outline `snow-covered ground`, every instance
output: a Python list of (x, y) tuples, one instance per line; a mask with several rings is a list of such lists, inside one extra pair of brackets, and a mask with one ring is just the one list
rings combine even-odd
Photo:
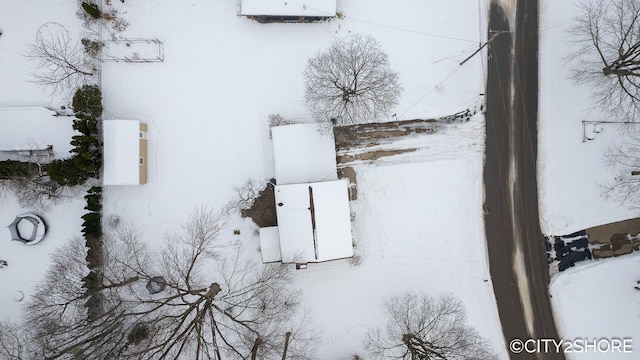
[[(385, 326), (380, 306), (384, 296), (410, 290), (433, 294), (452, 293), (461, 299), (466, 307), (470, 323), (506, 358), (499, 320), (488, 269), (482, 218), (482, 184), (480, 176), (468, 176), (482, 171), (482, 153), (476, 153), (474, 157), (461, 160), (441, 160), (390, 165), (356, 167), (358, 182), (358, 200), (352, 203), (355, 252), (363, 262), (356, 267), (344, 261), (310, 265), (308, 269), (297, 273), (298, 284), (311, 308), (316, 323), (323, 331), (324, 341), (319, 358), (346, 359), (355, 353), (366, 354), (360, 343), (366, 330), (373, 326)], [(464, 149), (460, 154), (469, 155)]]
[(34, 42), (38, 29), (44, 24), (50, 22), (62, 24), (70, 33), (72, 38), (79, 42), (81, 27), (81, 22), (76, 16), (77, 5), (75, 1), (63, 0), (49, 0), (44, 2), (39, 0), (26, 0), (22, 1), (3, 1), (0, 5), (0, 52), (0, 107), (11, 106), (48, 106), (57, 108), (65, 104), (58, 99), (53, 99), (37, 85), (31, 82), (33, 78), (29, 75), (33, 72), (33, 64), (27, 61), (24, 56), (28, 51), (27, 45)]
[[(480, 55), (459, 68), (458, 63), (470, 54), (484, 35), (484, 4), (461, 1), (445, 5), (427, 2), (378, 2), (375, 6), (359, 2), (342, 2), (345, 19), (315, 24), (260, 24), (235, 16), (234, 3), (216, 4), (196, 0), (193, 4), (169, 3), (153, 6), (124, 3), (125, 17), (131, 25), (123, 36), (160, 39), (164, 44), (165, 63), (149, 64), (104, 63), (102, 85), (107, 118), (136, 118), (149, 123), (149, 183), (141, 188), (106, 188), (104, 211), (135, 220), (151, 242), (180, 225), (196, 205), (222, 206), (248, 178), (265, 179), (274, 175), (267, 117), (275, 112), (290, 120), (311, 121), (303, 102), (303, 71), (308, 57), (326, 48), (333, 39), (355, 33), (370, 34), (380, 41), (393, 67), (399, 72), (405, 90), (395, 111), (399, 118), (423, 118), (451, 114), (477, 104), (484, 82)], [(481, 173), (483, 147), (463, 147), (461, 151), (444, 157), (462, 160), (433, 161), (427, 156), (403, 157), (404, 164), (357, 167), (360, 199), (353, 203), (354, 235), (363, 264), (355, 267), (345, 260), (312, 266), (295, 274), (315, 324), (323, 333), (323, 342), (319, 348), (318, 358), (346, 358), (362, 351), (360, 342), (367, 327), (381, 323), (379, 304), (385, 296), (409, 289), (431, 293), (451, 292), (459, 296), (467, 307), (470, 324), (477, 327), (499, 352), (505, 353), (501, 330), (488, 273), (481, 215), (482, 190)], [(469, 142), (481, 139), (484, 129), (475, 122), (468, 124), (475, 134)], [(257, 250), (258, 240), (255, 236), (250, 239)]]
[(15, 301), (14, 297), (21, 291), (26, 300), (33, 292), (33, 287), (42, 277), (49, 265), (49, 255), (69, 239), (75, 236), (81, 236), (80, 230), (82, 221), (81, 216), (86, 212), (83, 208), (87, 204), (81, 195), (74, 199), (54, 207), (47, 212), (35, 211), (44, 221), (47, 226), (47, 233), (41, 242), (32, 246), (26, 246), (17, 241), (12, 241), (8, 230), (4, 228), (12, 222), (16, 215), (35, 210), (21, 208), (16, 198), (10, 193), (2, 193), (0, 197), (0, 228), (1, 232), (0, 241), (0, 259), (7, 261), (8, 266), (0, 269), (0, 322), (9, 319), (17, 320), (20, 314), (20, 302)]
[[(390, 58), (391, 66), (399, 72), (405, 90), (395, 111), (402, 118), (428, 117), (454, 113), (476, 103), (483, 86), (481, 58), (477, 57), (459, 68), (458, 63), (477, 46), (484, 13), (479, 13), (479, 3), (457, 2), (448, 6), (426, 2), (381, 2), (376, 6), (355, 2), (343, 2), (344, 20), (313, 24), (261, 24), (236, 16), (235, 3), (215, 4), (204, 1), (189, 3), (125, 3), (122, 10), (131, 27), (121, 36), (140, 38), (157, 38), (164, 42), (165, 63), (148, 64), (104, 63), (103, 68), (103, 87), (105, 103), (105, 118), (135, 118), (148, 122), (149, 171), (148, 184), (141, 188), (114, 188), (106, 191), (106, 211), (137, 217), (150, 232), (150, 238), (161, 236), (169, 225), (182, 223), (196, 203), (207, 202), (216, 205), (227, 201), (235, 186), (241, 185), (249, 178), (266, 178), (274, 175), (267, 121), (268, 114), (278, 113), (290, 120), (309, 121), (310, 115), (303, 103), (303, 71), (308, 57), (326, 48), (332, 39), (355, 33), (370, 34), (379, 40)], [(444, 35), (465, 40), (444, 39), (432, 35)]]
[(539, 142), (538, 171), (541, 223), (543, 233), (547, 235), (565, 235), (590, 227), (631, 218), (637, 216), (633, 212), (614, 201), (601, 198), (601, 184), (611, 181), (614, 175), (602, 160), (604, 151), (618, 134), (615, 125), (603, 125), (603, 131), (592, 140), (582, 143), (582, 121), (614, 121), (594, 108), (590, 98), (591, 93), (588, 86), (574, 84), (570, 79), (571, 65), (566, 62), (571, 51), (569, 29), (578, 8), (573, 2), (543, 0), (540, 9), (540, 43)]
[[(630, 340), (633, 352), (598, 352), (592, 350), (588, 352), (569, 354), (566, 358), (580, 360), (595, 359), (638, 359), (638, 349), (640, 338), (640, 292), (633, 287), (640, 287), (640, 254), (635, 253), (618, 258), (608, 259), (579, 265), (564, 272), (553, 279), (550, 288), (557, 326), (561, 337), (565, 339), (587, 339), (592, 342), (596, 339), (615, 339)], [(606, 349), (608, 344), (604, 341), (599, 348)]]
[[(399, 72), (404, 91), (394, 112), (399, 119), (428, 118), (452, 114), (477, 104), (484, 87), (482, 58), (480, 54), (461, 66), (457, 65), (475, 50), (486, 34), (484, 1), (427, 2), (423, 1), (340, 1), (345, 18), (317, 24), (261, 24), (236, 16), (236, 3), (195, 0), (188, 2), (113, 2), (130, 26), (119, 37), (158, 39), (163, 42), (165, 62), (152, 64), (104, 63), (102, 67), (105, 119), (132, 118), (148, 123), (148, 184), (137, 187), (113, 187), (104, 189), (104, 216), (116, 215), (137, 225), (150, 243), (159, 242), (165, 234), (178, 230), (196, 206), (223, 207), (234, 195), (234, 189), (248, 180), (274, 177), (272, 146), (267, 121), (269, 114), (279, 114), (289, 120), (312, 121), (303, 103), (303, 71), (308, 57), (327, 48), (333, 39), (357, 33), (375, 36), (389, 56), (392, 68)], [(435, 294), (448, 291), (460, 297), (468, 312), (469, 322), (506, 358), (505, 348), (488, 270), (482, 218), (483, 118), (475, 117), (470, 123), (458, 125), (434, 137), (434, 142), (426, 145), (423, 137), (415, 142), (422, 150), (379, 165), (357, 165), (359, 199), (352, 203), (354, 237), (362, 264), (356, 266), (345, 260), (315, 265), (296, 273), (296, 281), (322, 337), (317, 358), (345, 358), (364, 351), (360, 343), (367, 327), (382, 324), (380, 304), (384, 297), (407, 289)], [(45, 4), (32, 0), (0, 4), (0, 23), (4, 34), (0, 38), (0, 105), (17, 106), (38, 104), (60, 106), (41, 94), (39, 88), (27, 81), (30, 70), (21, 55), (41, 24), (50, 21), (62, 23), (74, 34), (80, 34), (74, 1), (51, 0)], [(12, 300), (13, 291), (28, 289), (47, 267), (46, 255), (64, 240), (79, 233), (84, 200), (80, 197), (53, 208), (45, 217), (50, 227), (49, 236), (33, 249), (0, 241), (0, 252), (10, 266), (0, 270), (0, 297), (0, 318), (17, 317), (19, 304)], [(248, 220), (232, 219), (242, 231), (242, 239), (259, 255), (256, 229)], [(8, 224), (20, 210), (10, 195), (1, 199), (0, 221)], [(410, 138), (401, 143), (401, 147), (412, 147)]]
[[(71, 127), (71, 119), (67, 117), (54, 117), (40, 106), (59, 108), (64, 103), (57, 99), (52, 99), (35, 84), (30, 81), (31, 65), (23, 56), (27, 50), (27, 45), (33, 41), (40, 26), (48, 22), (62, 23), (72, 34), (79, 34), (82, 25), (75, 15), (77, 5), (75, 1), (52, 0), (45, 3), (38, 0), (27, 0), (23, 1), (5, 1), (0, 3), (0, 103), (0, 131), (3, 144), (14, 148), (23, 145), (34, 147), (53, 145), (54, 157), (67, 158), (73, 131)], [(25, 246), (18, 242), (11, 242), (9, 232), (5, 227), (11, 223), (16, 215), (35, 210), (20, 207), (16, 198), (10, 193), (1, 193), (0, 198), (0, 259), (7, 261), (8, 266), (0, 270), (0, 321), (19, 316), (20, 303), (13, 300), (15, 293), (21, 291), (27, 298), (32, 292), (32, 287), (43, 275), (49, 264), (49, 254), (69, 238), (80, 235), (81, 219), (86, 204), (82, 195), (54, 207), (46, 212), (36, 211), (48, 225), (48, 233), (39, 245)], [(46, 125), (42, 125), (46, 121), (51, 121)]]
[[(589, 87), (573, 84), (569, 78), (571, 67), (566, 61), (570, 52), (568, 31), (577, 8), (572, 2), (546, 0), (541, 2), (540, 45), (540, 97), (538, 177), (539, 183), (541, 223), (543, 233), (551, 235), (563, 235), (594, 226), (635, 217), (633, 212), (617, 203), (602, 198), (600, 184), (610, 181), (615, 176), (602, 160), (604, 152), (618, 134), (614, 125), (603, 125), (603, 132), (597, 134), (594, 140), (582, 142), (582, 121), (613, 120), (592, 107)], [(582, 263), (554, 277), (551, 285), (552, 303), (560, 337), (566, 339), (631, 339), (636, 342), (640, 339), (640, 329), (637, 325), (640, 318), (640, 292), (633, 289), (640, 277), (640, 256), (636, 253), (619, 258)], [(601, 353), (593, 351), (567, 354), (567, 359), (637, 359), (637, 342), (634, 346), (635, 353)]]
[[(481, 54), (460, 67), (459, 63), (485, 39), (485, 0), (437, 2), (415, 1), (340, 1), (344, 18), (316, 24), (261, 24), (236, 16), (236, 3), (195, 0), (187, 3), (154, 1), (114, 3), (130, 26), (119, 37), (158, 39), (163, 42), (165, 62), (152, 64), (104, 63), (102, 80), (106, 118), (135, 118), (149, 123), (149, 183), (144, 186), (105, 189), (105, 212), (136, 222), (150, 243), (181, 226), (196, 205), (223, 206), (248, 178), (263, 179), (274, 176), (267, 115), (278, 113), (290, 120), (312, 121), (303, 103), (303, 71), (308, 57), (326, 48), (334, 38), (368, 33), (380, 41), (405, 89), (394, 112), (399, 119), (435, 117), (454, 113), (476, 104), (484, 83)], [(435, 136), (433, 144), (407, 138), (397, 145), (402, 148), (417, 147), (421, 150), (367, 165), (356, 165), (360, 198), (352, 204), (353, 232), (361, 265), (340, 261), (314, 265), (295, 275), (316, 324), (322, 331), (321, 358), (345, 358), (362, 351), (360, 341), (366, 328), (382, 323), (379, 306), (382, 297), (409, 289), (431, 293), (452, 292), (466, 305), (470, 321), (502, 354), (506, 355), (488, 273), (481, 213), (482, 122), (476, 119)], [(570, 2), (541, 1), (539, 184), (542, 232), (558, 235), (634, 216), (628, 209), (601, 198), (599, 185), (613, 176), (602, 162), (602, 152), (617, 134), (610, 126), (590, 142), (582, 143), (582, 120), (607, 119), (590, 107), (588, 88), (573, 85), (568, 78), (567, 29), (576, 8)], [(561, 337), (568, 338), (591, 336), (640, 338), (630, 319), (638, 319), (638, 295), (632, 284), (639, 279), (637, 254), (578, 267), (556, 277), (551, 289)], [(29, 80), (30, 64), (22, 57), (40, 25), (50, 21), (63, 24), (77, 40), (81, 31), (74, 0), (25, 0), (0, 3), (0, 107), (47, 106), (58, 108), (63, 102), (51, 98)], [(47, 255), (66, 239), (80, 234), (83, 199), (79, 197), (57, 206), (44, 215), (50, 233), (37, 247), (26, 247), (0, 237), (0, 257), (10, 265), (0, 271), (0, 318), (17, 317), (19, 303), (13, 300), (16, 290), (29, 295), (31, 287), (47, 268)], [(24, 212), (10, 194), (0, 198), (0, 224), (9, 224), (15, 215)], [(258, 250), (253, 225), (246, 219), (237, 223), (249, 245)], [(592, 294), (608, 294), (606, 301)]]

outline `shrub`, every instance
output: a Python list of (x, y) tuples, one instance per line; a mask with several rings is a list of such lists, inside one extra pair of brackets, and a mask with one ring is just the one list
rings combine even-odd
[(91, 16), (92, 18), (97, 19), (101, 17), (101, 13), (97, 5), (92, 3), (82, 2), (81, 5), (85, 12)]
[(88, 173), (77, 166), (73, 158), (63, 159), (64, 160), (57, 159), (48, 164), (47, 169), (47, 174), (51, 180), (62, 186), (71, 186), (80, 185), (86, 182), (91, 177)]
[(3, 161), (0, 161), (0, 179), (9, 179), (21, 177), (26, 177), (30, 176), (32, 172), (30, 163), (12, 160), (7, 160)]
[(84, 197), (87, 201), (87, 205), (83, 209), (95, 212), (100, 212), (102, 208), (101, 201), (101, 196), (99, 195), (101, 192), (101, 187), (92, 187), (88, 192), (88, 194)]
[(84, 152), (80, 153), (72, 158), (76, 167), (80, 170), (86, 173), (88, 177), (98, 178), (101, 163), (100, 154), (98, 150), (89, 150)]
[(96, 120), (79, 119), (75, 119), (73, 123), (73, 129), (85, 135), (93, 135), (93, 136), (97, 135), (98, 128)]
[(75, 92), (72, 102), (72, 105), (77, 118), (91, 120), (96, 120), (101, 116), (103, 109), (101, 101), (102, 99), (100, 90), (97, 85), (84, 85)]
[(85, 54), (86, 54), (91, 57), (96, 58), (97, 58), (100, 50), (102, 46), (102, 43), (98, 41), (92, 40), (87, 38), (83, 38), (82, 37), (81, 42), (83, 46)]
[(94, 318), (100, 315), (102, 308), (102, 304), (104, 300), (99, 292), (102, 283), (100, 267), (103, 259), (101, 210), (102, 210), (101, 199), (101, 187), (94, 186), (90, 188), (84, 198), (87, 202), (85, 209), (90, 211), (82, 216), (83, 222), (81, 231), (86, 241), (87, 251), (86, 261), (90, 272), (83, 279), (83, 288), (87, 288), (86, 293), (88, 299), (85, 305), (87, 308), (89, 318)]
[[(101, 154), (99, 146), (98, 133), (98, 120), (102, 114), (103, 108), (101, 102), (101, 92), (97, 85), (84, 85), (75, 92), (72, 103), (77, 118), (73, 124), (73, 129), (81, 133), (72, 137), (71, 144), (74, 148), (70, 151), (76, 155), (72, 159), (74, 169), (71, 168), (71, 164), (67, 163), (65, 170), (70, 172), (72, 170), (83, 173), (85, 180), (91, 177), (98, 177), (102, 162)], [(66, 178), (62, 176), (57, 178), (63, 182)], [(65, 185), (71, 185), (75, 182), (64, 182)], [(58, 175), (54, 173), (54, 177)]]

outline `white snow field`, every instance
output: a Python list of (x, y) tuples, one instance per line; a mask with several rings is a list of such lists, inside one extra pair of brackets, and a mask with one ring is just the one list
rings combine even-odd
[[(566, 61), (570, 52), (568, 31), (578, 8), (572, 2), (543, 0), (541, 4), (540, 41), (540, 95), (538, 175), (542, 232), (551, 235), (563, 235), (594, 226), (636, 217), (635, 213), (617, 203), (601, 198), (600, 184), (612, 180), (615, 175), (602, 161), (604, 152), (618, 134), (615, 125), (603, 125), (603, 131), (592, 140), (582, 143), (582, 121), (615, 121), (591, 106), (589, 88), (572, 83), (569, 78), (571, 67)], [(550, 289), (556, 323), (560, 337), (566, 339), (633, 339), (635, 353), (603, 353), (597, 352), (567, 353), (567, 359), (636, 359), (640, 330), (637, 325), (640, 318), (640, 292), (633, 289), (640, 277), (640, 254), (631, 254), (618, 258), (582, 263), (554, 277)]]
[[(0, 104), (0, 130), (2, 142), (0, 148), (6, 147), (15, 148), (26, 145), (33, 149), (53, 145), (54, 158), (65, 158), (69, 156), (70, 143), (73, 133), (70, 117), (54, 117), (44, 107), (58, 108), (66, 103), (59, 99), (52, 98), (31, 80), (32, 65), (23, 58), (29, 43), (33, 42), (39, 27), (48, 22), (56, 22), (64, 25), (77, 40), (82, 25), (75, 15), (77, 5), (75, 1), (53, 0), (44, 2), (39, 0), (0, 1)], [(85, 203), (82, 194), (45, 212), (37, 209), (21, 208), (12, 193), (0, 193), (0, 259), (7, 261), (8, 266), (0, 270), (0, 320), (12, 319), (17, 320), (20, 314), (20, 303), (14, 300), (22, 291), (26, 301), (32, 292), (32, 287), (43, 275), (49, 265), (49, 254), (71, 237), (79, 236)], [(34, 211), (47, 223), (47, 233), (41, 242), (33, 246), (26, 246), (10, 239), (9, 231), (5, 227), (13, 221), (16, 215)]]
[[(622, 257), (602, 260), (585, 264), (580, 264), (573, 268), (567, 270), (553, 279), (550, 288), (557, 326), (561, 336), (565, 339), (587, 339), (593, 343), (593, 339), (601, 340), (626, 339), (631, 343), (632, 352), (613, 351), (601, 352), (595, 351), (567, 354), (567, 359), (583, 360), (594, 359), (637, 359), (638, 345), (640, 338), (640, 292), (633, 287), (640, 287), (640, 253), (633, 253)], [(607, 342), (602, 342), (600, 349), (607, 349)]]
[(593, 107), (588, 86), (574, 84), (570, 79), (571, 65), (566, 62), (571, 51), (569, 29), (578, 7), (570, 1), (558, 1), (542, 0), (540, 10), (540, 63), (538, 181), (542, 232), (548, 235), (565, 235), (590, 227), (637, 217), (635, 213), (614, 201), (602, 198), (600, 185), (612, 180), (615, 175), (602, 161), (604, 152), (618, 134), (616, 125), (602, 125), (603, 129), (593, 140), (582, 143), (582, 121), (615, 121)]
[(360, 349), (360, 342), (368, 327), (385, 325), (380, 310), (381, 299), (391, 294), (412, 290), (431, 294), (452, 293), (461, 299), (466, 307), (470, 324), (489, 340), (495, 350), (507, 359), (487, 264), (481, 206), (482, 198), (482, 183), (479, 176), (467, 176), (482, 171), (482, 153), (477, 153), (475, 157), (461, 160), (441, 160), (390, 165), (356, 167), (358, 182), (358, 200), (352, 202), (355, 253), (363, 262), (357, 266), (341, 261), (310, 265), (308, 269), (297, 272), (297, 284), (302, 290), (314, 316), (315, 323), (323, 330), (324, 340), (319, 359), (351, 359), (354, 354), (366, 355), (365, 349)]
[[(430, 117), (453, 113), (476, 103), (483, 84), (480, 56), (461, 67), (457, 66), (484, 38), (484, 4), (459, 1), (450, 6), (413, 2), (365, 4), (361, 2), (342, 2), (343, 19), (319, 24), (260, 24), (235, 16), (235, 4), (212, 4), (201, 1), (168, 4), (157, 1), (143, 4), (128, 2), (121, 6), (122, 15), (131, 25), (122, 37), (159, 39), (164, 42), (165, 62), (152, 64), (104, 63), (105, 118), (128, 117), (149, 122), (150, 166), (149, 185), (106, 189), (105, 211), (137, 222), (151, 241), (180, 226), (194, 207), (203, 203), (220, 207), (246, 179), (273, 177), (274, 173), (266, 116), (276, 112), (292, 120), (310, 121), (302, 101), (303, 71), (306, 58), (327, 47), (332, 39), (354, 33), (370, 34), (380, 40), (394, 69), (398, 70), (405, 90), (395, 111), (399, 118)], [(385, 160), (386, 166), (357, 166), (360, 199), (352, 204), (354, 231), (362, 264), (355, 267), (344, 261), (313, 266), (298, 275), (298, 282), (325, 340), (319, 356), (344, 357), (359, 350), (359, 341), (367, 326), (380, 323), (378, 307), (382, 297), (408, 288), (431, 292), (450, 291), (461, 297), (468, 309), (470, 322), (492, 341), (498, 351), (504, 348), (490, 283), (484, 283), (487, 273), (481, 217), (480, 150), (476, 140), (474, 151), (451, 152), (442, 141), (428, 151)], [(597, 113), (589, 109), (588, 91), (569, 83), (565, 64), (566, 30), (573, 8), (569, 3), (547, 1), (542, 3), (541, 41), (540, 194), (543, 232), (561, 234), (632, 216), (626, 209), (600, 198), (598, 184), (612, 176), (601, 162), (601, 154), (616, 132), (608, 128), (590, 143), (581, 143), (581, 120), (597, 120)], [(80, 33), (74, 1), (48, 1), (46, 7), (34, 0), (2, 3), (0, 14), (3, 34), (0, 38), (0, 106), (60, 106), (62, 102), (50, 98), (29, 80), (30, 65), (21, 57), (41, 24), (52, 21), (61, 23), (74, 34)], [(6, 241), (0, 242), (0, 250), (10, 266), (0, 271), (2, 318), (18, 316), (18, 303), (12, 299), (17, 290), (29, 295), (31, 286), (46, 269), (48, 253), (67, 238), (79, 234), (83, 201), (76, 199), (53, 208), (45, 217), (50, 232), (40, 245), (30, 248)], [(22, 211), (10, 195), (1, 198), (0, 221), (7, 224)], [(580, 315), (559, 318), (561, 333), (566, 337), (572, 334), (568, 325), (585, 317)], [(567, 291), (554, 295), (554, 301), (561, 302)], [(245, 221), (241, 227), (250, 233), (252, 227)], [(556, 304), (556, 315), (566, 312)], [(411, 147), (411, 139), (401, 145)], [(443, 160), (458, 157), (460, 161)]]
[[(148, 184), (141, 187), (113, 187), (105, 189), (105, 211), (134, 221), (144, 230), (146, 239), (152, 242), (180, 226), (196, 205), (222, 206), (232, 196), (234, 189), (250, 178), (263, 179), (275, 176), (267, 117), (276, 113), (290, 120), (310, 122), (310, 115), (303, 103), (303, 72), (307, 58), (327, 47), (333, 39), (356, 33), (370, 34), (380, 41), (405, 90), (395, 111), (399, 119), (435, 117), (454, 113), (478, 103), (484, 87), (483, 66), (479, 55), (461, 67), (457, 65), (477, 47), (484, 34), (485, 11), (483, 2), (458, 1), (446, 4), (426, 2), (341, 2), (345, 19), (313, 24), (260, 24), (235, 15), (235, 3), (214, 4), (199, 0), (192, 3), (124, 3), (125, 16), (132, 25), (120, 36), (163, 40), (165, 62), (152, 64), (103, 63), (103, 84), (106, 118), (132, 118), (148, 123)], [(345, 260), (313, 265), (296, 273), (298, 287), (303, 290), (305, 304), (322, 336), (317, 356), (322, 359), (346, 359), (357, 353), (365, 354), (360, 345), (367, 327), (383, 323), (379, 306), (384, 297), (407, 289), (431, 293), (452, 292), (461, 298), (469, 313), (469, 323), (489, 339), (498, 353), (506, 354), (488, 273), (481, 209), (482, 195), (481, 169), (483, 147), (466, 147), (468, 142), (482, 141), (484, 128), (475, 122), (468, 124), (473, 134), (459, 152), (450, 152), (446, 158), (463, 160), (441, 160), (442, 153), (433, 157), (417, 154), (415, 160), (405, 155), (400, 165), (357, 167), (359, 200), (352, 202), (353, 234), (362, 263), (358, 267)], [(256, 233), (241, 237), (259, 258), (259, 241)], [(239, 227), (244, 235), (256, 230), (245, 221)], [(437, 154), (438, 145), (446, 145), (446, 135), (432, 149)]]
[(286, 120), (312, 121), (303, 101), (303, 72), (308, 57), (327, 48), (332, 40), (353, 33), (370, 34), (380, 41), (383, 49), (388, 53), (392, 67), (398, 71), (405, 90), (395, 111), (399, 119), (437, 116), (455, 113), (477, 103), (484, 86), (481, 57), (476, 57), (461, 67), (457, 64), (477, 48), (479, 39), (484, 36), (484, 6), (477, 2), (459, 1), (446, 4), (409, 1), (393, 2), (342, 2), (343, 20), (336, 19), (327, 23), (299, 24), (262, 24), (237, 16), (234, 2), (215, 4), (206, 1), (172, 2), (114, 2), (131, 25), (120, 37), (157, 38), (164, 44), (165, 62), (151, 64), (103, 63), (104, 118), (143, 119), (148, 125), (148, 182), (145, 186), (105, 189), (106, 211), (137, 219), (149, 232), (149, 238), (158, 238), (168, 228), (182, 223), (196, 204), (206, 202), (216, 206), (227, 202), (234, 189), (250, 178), (263, 179), (275, 175), (267, 122), (268, 114), (281, 114)]

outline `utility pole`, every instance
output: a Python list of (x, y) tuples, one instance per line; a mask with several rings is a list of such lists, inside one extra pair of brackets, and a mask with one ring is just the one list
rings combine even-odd
[(463, 65), (465, 63), (478, 53), (491, 42), (499, 35), (503, 33), (507, 33), (510, 31), (498, 31), (500, 32), (495, 32), (488, 40), (488, 41), (480, 45), (480, 47), (469, 56), (462, 61), (459, 65)]

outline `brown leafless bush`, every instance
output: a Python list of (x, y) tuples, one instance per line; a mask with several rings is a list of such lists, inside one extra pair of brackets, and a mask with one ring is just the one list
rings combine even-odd
[(4, 191), (14, 194), (20, 206), (24, 208), (30, 208), (39, 211), (48, 211), (54, 206), (64, 201), (73, 197), (78, 191), (76, 189), (60, 186), (54, 182), (49, 181), (46, 177), (32, 176), (34, 177), (28, 177), (0, 180), (0, 192)]

